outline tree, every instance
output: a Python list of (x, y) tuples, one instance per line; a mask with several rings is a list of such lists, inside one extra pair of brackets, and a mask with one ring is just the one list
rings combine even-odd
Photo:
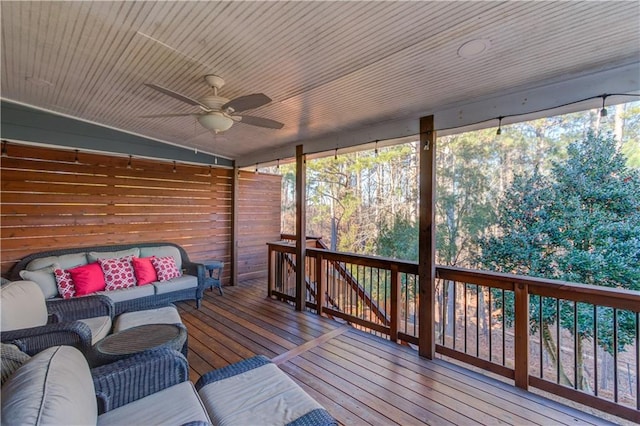
[[(482, 251), (479, 261), (483, 267), (493, 270), (598, 285), (636, 290), (640, 289), (640, 178), (637, 171), (627, 167), (625, 159), (618, 150), (618, 145), (612, 136), (589, 131), (584, 139), (569, 144), (566, 160), (554, 162), (549, 175), (545, 176), (537, 170), (516, 176), (501, 202), (496, 232), (492, 235), (480, 240)], [(635, 333), (635, 321), (631, 312), (620, 311), (618, 317), (618, 347), (614, 347), (612, 309), (598, 309), (596, 313), (591, 305), (577, 303), (577, 324), (574, 324), (573, 303), (560, 303), (560, 319), (555, 300), (547, 298), (540, 300), (532, 297), (530, 317), (531, 333), (541, 332), (545, 348), (554, 362), (560, 362), (556, 358), (557, 342), (553, 341), (550, 326), (558, 320), (563, 328), (578, 335), (576, 351), (580, 368), (577, 374), (579, 388), (588, 389), (582, 366), (582, 345), (586, 339), (593, 339), (593, 322), (598, 321), (598, 344), (607, 352), (624, 351), (625, 346), (633, 342)], [(509, 322), (513, 320), (511, 293), (506, 300), (503, 312)], [(572, 381), (561, 371), (561, 381), (568, 384)], [(538, 312), (541, 301), (542, 313)]]

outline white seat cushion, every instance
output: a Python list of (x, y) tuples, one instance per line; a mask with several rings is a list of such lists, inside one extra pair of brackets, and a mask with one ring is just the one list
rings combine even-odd
[(130, 328), (142, 325), (151, 324), (182, 324), (180, 316), (176, 308), (172, 306), (167, 306), (167, 307), (124, 313), (116, 317), (113, 329), (114, 333)]
[(282, 425), (287, 424), (312, 411), (323, 408), (274, 364), (268, 364), (209, 384), (199, 390), (200, 396), (215, 425), (240, 425), (259, 424), (264, 426), (269, 425)]
[(99, 317), (96, 317), (79, 320), (88, 325), (91, 331), (92, 335), (92, 345), (96, 344), (100, 340), (107, 336), (111, 330), (112, 322), (110, 316), (103, 316)]
[(70, 346), (59, 346), (46, 349), (36, 355), (12, 375), (2, 388), (2, 400), (1, 421), (2, 425), (78, 425), (97, 424), (97, 404), (93, 382), (87, 361), (81, 352)]
[(110, 291), (103, 291), (97, 293), (108, 297), (115, 303), (139, 298), (147, 296), (152, 296), (156, 293), (153, 285), (145, 285), (141, 286), (136, 286), (123, 289), (116, 290)]
[(0, 303), (2, 307), (0, 310), (0, 325), (2, 331), (9, 331), (40, 326), (47, 324), (48, 318), (48, 314), (43, 292), (37, 284), (31, 281), (14, 281), (0, 287)]
[(182, 276), (175, 278), (162, 282), (156, 282), (152, 283), (155, 288), (156, 294), (165, 294), (170, 292), (188, 289), (196, 288), (198, 284), (197, 277), (189, 275), (182, 275)]
[(180, 425), (191, 422), (199, 421), (211, 423), (202, 403), (192, 383), (187, 381), (173, 386), (151, 395), (102, 414), (98, 418), (98, 425)]

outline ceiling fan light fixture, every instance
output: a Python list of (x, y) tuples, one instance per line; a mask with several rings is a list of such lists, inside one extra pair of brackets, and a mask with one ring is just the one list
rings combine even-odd
[(222, 132), (226, 131), (233, 125), (234, 121), (222, 113), (217, 111), (214, 111), (198, 116), (198, 120), (201, 125), (207, 129), (216, 132), (214, 133)]

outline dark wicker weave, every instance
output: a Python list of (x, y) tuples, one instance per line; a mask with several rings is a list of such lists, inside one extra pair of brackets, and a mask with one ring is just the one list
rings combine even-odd
[(2, 332), (2, 343), (12, 343), (18, 346), (20, 350), (30, 355), (34, 355), (49, 347), (64, 345), (73, 346), (77, 348), (85, 354), (89, 353), (91, 346), (91, 332), (89, 326), (76, 320), (72, 322), (56, 323), (43, 326), (11, 331)]
[(188, 363), (185, 357), (176, 351), (167, 349), (161, 349), (142, 353), (116, 362), (95, 368), (91, 370), (97, 398), (99, 403), (99, 413), (103, 413), (119, 407), (188, 380)]
[[(19, 272), (25, 268), (27, 264), (33, 260), (38, 258), (83, 252), (104, 252), (119, 251), (139, 247), (148, 247), (173, 246), (179, 250), (182, 260), (182, 267), (188, 275), (196, 276), (198, 281), (198, 285), (195, 289), (181, 290), (165, 294), (144, 297), (133, 300), (118, 302), (114, 303), (114, 316), (123, 312), (148, 309), (163, 306), (173, 302), (187, 300), (196, 300), (196, 305), (199, 309), (203, 295), (206, 275), (204, 266), (202, 264), (190, 261), (186, 252), (182, 247), (176, 244), (167, 242), (146, 242), (140, 243), (117, 245), (85, 247), (73, 248), (54, 250), (36, 253), (26, 256), (14, 265), (9, 274), (9, 279), (13, 281), (21, 279)], [(56, 299), (47, 301), (48, 306), (54, 302), (61, 302), (65, 303), (69, 301)]]

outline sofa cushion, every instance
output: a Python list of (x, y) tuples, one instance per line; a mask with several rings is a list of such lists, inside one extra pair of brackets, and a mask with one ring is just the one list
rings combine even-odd
[(25, 269), (33, 271), (51, 266), (57, 263), (63, 269), (68, 269), (87, 264), (87, 255), (83, 252), (68, 254), (57, 256), (51, 256), (35, 259), (28, 263)]
[(76, 296), (88, 295), (100, 291), (105, 290), (106, 284), (105, 285), (104, 275), (100, 266), (97, 262), (70, 269), (67, 271), (71, 274), (76, 292)]
[(128, 288), (136, 285), (136, 280), (132, 263), (132, 256), (125, 256), (127, 257), (108, 259), (98, 259), (98, 263), (103, 271), (106, 286), (105, 289), (109, 291)]
[(132, 263), (138, 286), (146, 285), (151, 283), (157, 281), (157, 274), (153, 265), (151, 261), (152, 257), (142, 258), (132, 257)]
[(113, 329), (114, 333), (137, 326), (149, 324), (182, 324), (181, 318), (176, 308), (172, 306), (168, 306), (160, 308), (143, 310), (141, 311), (127, 312), (120, 315), (116, 318)]
[(5, 381), (19, 368), (30, 359), (30, 356), (23, 352), (15, 345), (11, 344), (1, 343), (0, 346), (1, 380), (1, 384), (4, 385)]
[(138, 286), (134, 287), (130, 287), (125, 289), (110, 291), (101, 291), (96, 294), (104, 295), (110, 298), (114, 303), (135, 299), (142, 297), (149, 296), (153, 296), (155, 293), (153, 286)]
[(176, 247), (172, 246), (160, 246), (156, 247), (140, 247), (140, 257), (150, 257), (154, 256), (157, 257), (161, 257), (170, 256), (174, 258), (176, 265), (179, 270), (182, 268), (182, 258), (180, 252)]
[(132, 248), (118, 251), (114, 251), (96, 252), (94, 251), (87, 253), (87, 259), (89, 263), (93, 263), (98, 261), (100, 259), (111, 259), (124, 257), (131, 256), (140, 257), (140, 249), (136, 247)]
[(93, 345), (108, 335), (111, 329), (112, 323), (111, 317), (107, 316), (102, 316), (98, 317), (95, 317), (78, 320), (88, 325), (91, 331), (92, 339), (91, 344)]
[(137, 424), (160, 425), (182, 425), (192, 422), (202, 422), (211, 423), (208, 415), (192, 383), (187, 381), (173, 386), (100, 415), (98, 419), (98, 425), (133, 425)]
[(150, 260), (156, 272), (158, 280), (159, 282), (167, 281), (174, 278), (179, 277), (183, 274), (181, 272), (178, 268), (173, 257), (169, 256), (162, 257), (154, 257)]
[(20, 277), (25, 280), (33, 281), (40, 287), (44, 295), (45, 299), (57, 297), (59, 293), (54, 273), (54, 265), (34, 271), (27, 270), (23, 270), (19, 272)]
[(0, 287), (0, 307), (0, 325), (2, 331), (8, 331), (41, 326), (47, 324), (48, 318), (48, 313), (43, 293), (38, 285), (31, 281), (14, 281)]
[(62, 269), (56, 265), (54, 265), (54, 275), (56, 282), (58, 291), (61, 296), (65, 299), (75, 297), (76, 293), (75, 286), (71, 274), (66, 270)]
[(47, 349), (39, 353), (14, 373), (2, 388), (1, 415), (3, 425), (22, 424), (38, 425), (53, 424), (80, 425), (95, 424), (97, 420), (97, 405), (93, 383), (88, 364), (82, 353), (74, 347), (66, 346), (60, 346)]
[(153, 285), (155, 289), (155, 294), (164, 294), (175, 291), (188, 289), (192, 288), (196, 288), (198, 284), (197, 277), (189, 275), (183, 275), (183, 276), (171, 279), (172, 280), (161, 282), (154, 282)]

